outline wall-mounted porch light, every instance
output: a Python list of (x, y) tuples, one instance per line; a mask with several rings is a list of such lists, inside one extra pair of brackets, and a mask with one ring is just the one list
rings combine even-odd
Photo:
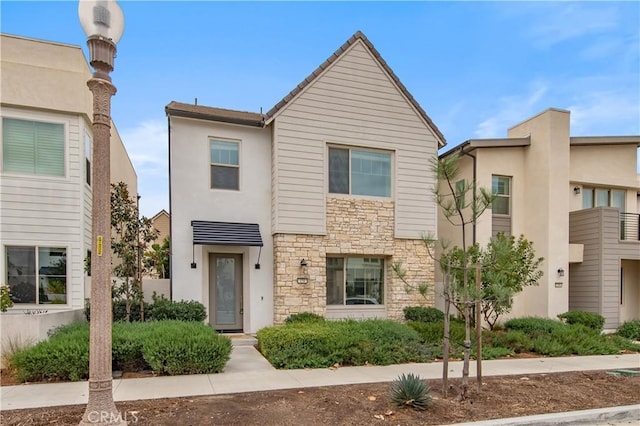
[(581, 188), (578, 186), (575, 186), (573, 189), (575, 195), (576, 193), (576, 195), (581, 193)]
[(559, 277), (564, 277), (565, 273), (564, 269), (562, 267), (557, 270), (557, 272)]

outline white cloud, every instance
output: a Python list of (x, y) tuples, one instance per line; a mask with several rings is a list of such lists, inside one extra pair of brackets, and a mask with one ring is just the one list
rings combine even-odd
[(571, 125), (572, 135), (595, 135), (596, 129), (606, 129), (611, 135), (628, 134), (640, 134), (640, 106), (637, 101), (637, 97), (624, 90), (609, 90), (607, 91), (593, 91), (577, 96), (568, 108), (571, 112)]
[(480, 138), (485, 138), (506, 137), (506, 130), (511, 127), (543, 109), (544, 107), (540, 106), (540, 102), (547, 92), (548, 88), (546, 84), (538, 81), (530, 84), (528, 92), (520, 95), (502, 97), (496, 101), (494, 108), (489, 108), (495, 111), (492, 116), (483, 120), (477, 127), (474, 132), (475, 137)]
[(618, 10), (615, 5), (607, 4), (564, 2), (547, 2), (525, 3), (514, 3), (509, 7), (501, 4), (501, 14), (508, 20), (520, 20), (526, 35), (537, 48), (545, 49), (566, 41), (584, 36), (604, 33), (618, 26)]
[(120, 135), (126, 147), (138, 177), (138, 191), (141, 196), (140, 205), (141, 214), (148, 217), (152, 217), (162, 209), (169, 210), (168, 199), (168, 139), (166, 121), (162, 120), (148, 120), (138, 124), (134, 127), (122, 129)]

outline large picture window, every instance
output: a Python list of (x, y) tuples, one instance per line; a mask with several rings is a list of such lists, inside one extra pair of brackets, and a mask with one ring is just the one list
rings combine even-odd
[(60, 124), (31, 121), (9, 118), (4, 117), (3, 122), (2, 141), (3, 157), (3, 171), (25, 174), (60, 176), (65, 176), (64, 155), (64, 125)]
[(216, 189), (220, 189), (239, 190), (239, 143), (235, 142), (215, 140), (210, 140), (211, 171), (211, 188)]
[(10, 288), (12, 300), (17, 304), (67, 304), (67, 281), (66, 248), (6, 246), (6, 256), (7, 284)]
[(492, 214), (503, 215), (510, 215), (511, 177), (493, 175), (492, 178), (492, 193), (495, 197), (495, 198), (492, 204)]
[(333, 193), (385, 197), (391, 197), (391, 153), (375, 151), (330, 147), (329, 152), (329, 192)]
[(351, 257), (347, 258), (329, 257), (327, 261), (327, 285), (326, 289), (327, 305), (384, 305), (384, 260), (380, 258), (369, 258)]

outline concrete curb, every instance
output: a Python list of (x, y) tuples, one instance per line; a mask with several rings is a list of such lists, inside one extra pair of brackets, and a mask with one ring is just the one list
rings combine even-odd
[(553, 413), (549, 414), (507, 418), (467, 423), (459, 423), (451, 426), (497, 426), (550, 425), (576, 425), (597, 424), (615, 422), (628, 422), (640, 420), (640, 404), (634, 405), (603, 408), (569, 412)]

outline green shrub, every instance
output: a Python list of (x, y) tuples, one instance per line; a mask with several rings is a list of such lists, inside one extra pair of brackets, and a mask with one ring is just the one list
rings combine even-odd
[[(128, 371), (135, 371), (152, 368), (159, 374), (211, 373), (221, 371), (228, 360), (231, 349), (231, 340), (219, 335), (207, 325), (195, 322), (163, 321), (154, 321), (142, 323), (114, 323), (112, 337), (112, 354), (113, 368)], [(22, 381), (57, 380), (82, 380), (88, 378), (89, 362), (89, 324), (84, 322), (66, 325), (55, 329), (50, 338), (33, 346), (16, 352), (12, 359), (12, 365), (16, 367), (18, 379)], [(153, 367), (149, 359), (154, 361)]]
[(113, 324), (112, 339), (112, 364), (114, 370), (131, 371), (139, 371), (149, 368), (148, 364), (145, 362), (142, 351), (143, 343), (146, 338), (151, 327), (145, 323), (132, 323), (118, 322)]
[(285, 323), (288, 324), (301, 322), (302, 323), (323, 322), (326, 320), (322, 316), (314, 313), (308, 312), (303, 312), (301, 313), (296, 313), (289, 316), (285, 319)]
[[(496, 346), (486, 347), (483, 346), (482, 351), (482, 360), (488, 360), (500, 358), (508, 356), (514, 353), (511, 349), (503, 347)], [(476, 352), (472, 350), (472, 356), (475, 360), (475, 357)]]
[(491, 345), (495, 347), (502, 347), (507, 348), (516, 353), (528, 352), (532, 350), (533, 346), (531, 338), (521, 331), (515, 330), (514, 331), (502, 332), (494, 332), (491, 341)]
[(566, 323), (571, 325), (576, 324), (580, 324), (588, 327), (599, 332), (602, 332), (605, 320), (603, 316), (595, 313), (583, 311), (570, 311), (558, 315), (558, 318)]
[(183, 374), (208, 374), (221, 372), (228, 361), (232, 348), (231, 340), (227, 337), (219, 335), (211, 328), (204, 324), (192, 321), (163, 321), (155, 324), (145, 337), (142, 349), (143, 358), (155, 373), (160, 374), (178, 375)]
[(310, 322), (305, 323), (295, 322), (279, 326), (266, 327), (258, 331), (257, 335), (261, 352), (276, 368), (316, 368), (329, 367), (337, 363), (341, 365), (363, 365), (367, 363), (381, 365), (410, 362), (424, 362), (432, 358), (432, 346), (422, 344), (419, 334), (406, 325), (387, 320), (371, 320), (361, 321), (347, 320), (345, 321)]
[(599, 334), (599, 332), (581, 324), (577, 324), (555, 329), (547, 335), (540, 335), (533, 339), (532, 346), (533, 351), (543, 355), (553, 356), (574, 355), (594, 355), (615, 354), (620, 352), (620, 348), (615, 341)]
[(622, 351), (631, 351), (640, 352), (640, 343), (637, 343), (619, 335), (614, 334), (612, 335), (605, 335), (604, 337), (617, 347)]
[(30, 381), (53, 380), (65, 380), (78, 381), (88, 378), (89, 368), (89, 328), (87, 324), (73, 324), (59, 328), (49, 340), (40, 342), (33, 346), (13, 354), (12, 364), (16, 369), (17, 377), (21, 382)]
[(617, 330), (617, 334), (622, 337), (633, 340), (640, 341), (640, 320), (631, 320), (633, 321), (628, 321), (622, 324)]
[(509, 319), (504, 325), (504, 328), (508, 331), (516, 330), (521, 331), (531, 337), (540, 334), (550, 333), (556, 329), (564, 327), (564, 325), (561, 321), (538, 317), (524, 317), (520, 318)]
[(420, 410), (424, 410), (428, 408), (432, 398), (430, 392), (430, 388), (421, 380), (419, 376), (410, 373), (406, 375), (403, 373), (398, 379), (393, 382), (391, 392), (391, 399), (394, 404), (398, 406), (408, 406)]
[(149, 319), (158, 320), (165, 320), (188, 321), (203, 322), (206, 317), (206, 309), (202, 303), (195, 301), (185, 301), (183, 300), (178, 302), (167, 299), (164, 295), (158, 297), (154, 292), (153, 299), (153, 303), (150, 308), (150, 312)]
[[(112, 320), (115, 322), (121, 321), (126, 322), (126, 301), (122, 299), (112, 300)], [(130, 312), (130, 322), (140, 322), (141, 317), (140, 306), (138, 302), (131, 303)], [(89, 300), (85, 300), (84, 315), (87, 321), (90, 321), (90, 313), (91, 309)], [(149, 320), (149, 315), (152, 305), (144, 301), (145, 320)]]
[(440, 322), (444, 320), (444, 313), (436, 308), (431, 307), (413, 306), (403, 308), (404, 318), (408, 321), (419, 321), (429, 323), (436, 322)]

